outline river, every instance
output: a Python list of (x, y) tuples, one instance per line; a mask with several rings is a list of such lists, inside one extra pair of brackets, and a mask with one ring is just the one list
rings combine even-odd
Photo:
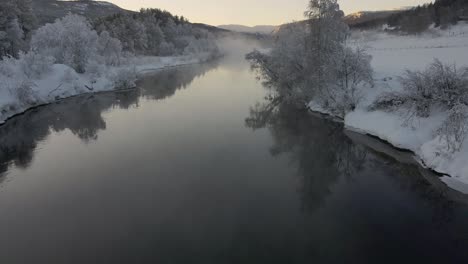
[(147, 74), (139, 81), (137, 90), (80, 96), (33, 110), (10, 120), (0, 128), (0, 263), (256, 263), (468, 263), (468, 197), (443, 185), (438, 176), (413, 163), (408, 153), (401, 153), (376, 140), (343, 130), (342, 125), (285, 104), (273, 107), (263, 104), (267, 91), (255, 77), (240, 54), (207, 64), (186, 66)]

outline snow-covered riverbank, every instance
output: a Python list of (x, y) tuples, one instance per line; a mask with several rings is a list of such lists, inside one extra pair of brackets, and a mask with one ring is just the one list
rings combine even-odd
[[(0, 81), (0, 124), (4, 123), (8, 118), (21, 113), (31, 108), (54, 102), (61, 99), (86, 93), (90, 93), (110, 91), (122, 88), (129, 88), (134, 87), (134, 82), (138, 76), (146, 72), (171, 67), (205, 62), (213, 58), (213, 54), (207, 53), (201, 53), (196, 55), (179, 56), (169, 57), (136, 57), (131, 59), (123, 65), (118, 67), (108, 67), (104, 69), (95, 70), (100, 74), (90, 74), (92, 73), (79, 74), (70, 67), (62, 64), (54, 64), (48, 72), (44, 74), (39, 78), (26, 81), (16, 75), (24, 72), (18, 69), (21, 67), (20, 62), (9, 66), (11, 71), (9, 78), (3, 78)], [(24, 87), (24, 89), (14, 89), (11, 87)]]
[[(459, 151), (453, 152), (447, 151), (445, 139), (436, 133), (448, 116), (448, 112), (433, 110), (428, 118), (409, 117), (405, 110), (390, 112), (379, 110), (370, 112), (368, 108), (376, 98), (384, 92), (401, 91), (402, 87), (398, 79), (405, 69), (414, 70), (424, 70), (435, 58), (447, 64), (459, 66), (468, 66), (468, 24), (461, 24), (450, 29), (443, 31), (434, 29), (420, 36), (398, 36), (380, 32), (354, 32), (353, 44), (366, 47), (368, 51), (373, 57), (372, 64), (374, 71), (375, 87), (362, 92), (362, 98), (356, 110), (347, 114), (344, 119), (345, 126), (349, 129), (378, 137), (399, 148), (410, 150), (415, 153), (416, 158), (423, 165), (440, 173), (452, 176), (450, 186), (462, 185), (465, 190), (468, 183), (468, 139), (464, 142)], [(330, 114), (312, 101), (309, 106), (311, 110)]]

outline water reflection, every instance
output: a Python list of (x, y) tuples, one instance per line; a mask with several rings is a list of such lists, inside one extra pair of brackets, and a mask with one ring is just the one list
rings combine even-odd
[[(432, 171), (424, 168), (419, 165), (410, 152), (399, 151), (375, 138), (348, 131), (344, 133), (356, 144), (365, 145), (373, 157), (370, 163), (371, 168), (377, 170), (378, 166), (382, 166), (381, 160), (385, 160), (385, 166), (389, 170), (395, 171), (391, 175), (390, 179), (402, 190), (409, 193), (413, 193), (430, 204), (433, 210), (432, 221), (437, 228), (444, 228), (454, 220), (454, 213), (458, 204), (468, 205), (468, 195), (452, 189), (442, 182), (439, 175)], [(467, 239), (468, 235), (462, 235)]]
[[(219, 70), (212, 71), (200, 80), (191, 84), (189, 89), (164, 102), (156, 102), (187, 86), (193, 78), (199, 78), (211, 68), (198, 67), (157, 73), (158, 77), (141, 80), (139, 90), (75, 98), (30, 112), (13, 120), (0, 129), (2, 172), (13, 164), (29, 168), (24, 171), (9, 168), (15, 180), (0, 192), (0, 234), (0, 263), (218, 263), (382, 263), (418, 262), (467, 263), (468, 209), (463, 195), (449, 190), (437, 177), (422, 169), (404, 155), (359, 135), (345, 132), (340, 124), (317, 117), (274, 99), (266, 104), (256, 104), (246, 122), (248, 128), (242, 126), (249, 106), (265, 94), (248, 70), (239, 71), (223, 64)], [(76, 144), (74, 135), (57, 135), (54, 131), (69, 131), (89, 144)], [(61, 158), (56, 156), (72, 148), (77, 149)], [(125, 108), (131, 111), (112, 111)], [(34, 155), (38, 160), (31, 164)], [(55, 160), (62, 160), (54, 167)]]
[(205, 75), (205, 73), (218, 67), (219, 62), (216, 60), (209, 63), (179, 67), (176, 67), (172, 69), (154, 73), (146, 76), (138, 82), (138, 86), (141, 90), (143, 97), (154, 100), (161, 100), (173, 96), (177, 90), (186, 88), (196, 79)]
[(113, 108), (126, 109), (138, 107), (141, 96), (151, 100), (158, 100), (173, 96), (178, 89), (183, 89), (195, 79), (203, 75), (208, 71), (217, 67), (217, 62), (200, 65), (191, 65), (147, 74), (138, 85), (139, 89), (127, 91), (105, 93), (92, 95), (85, 95), (67, 99), (57, 103), (32, 110), (10, 120), (0, 127), (0, 183), (5, 180), (4, 175), (12, 165), (21, 168), (27, 168), (31, 163), (34, 157), (34, 153), (39, 143), (47, 139), (51, 132), (59, 132), (68, 130), (86, 143), (97, 140), (99, 132), (106, 129), (106, 122), (103, 117), (103, 113)]
[(451, 189), (446, 186), (435, 173), (423, 168), (415, 161), (410, 153), (399, 151), (374, 138), (349, 131), (345, 131), (341, 123), (316, 115), (292, 105), (269, 98), (267, 102), (256, 104), (250, 111), (250, 115), (246, 120), (246, 126), (255, 130), (267, 127), (275, 141), (269, 152), (274, 156), (285, 154), (290, 154), (301, 178), (301, 188), (304, 195), (304, 203), (306, 207), (315, 208), (307, 205), (318, 205), (329, 192), (330, 187), (341, 177), (351, 181), (361, 173), (365, 166), (376, 171), (384, 165), (386, 169), (396, 172), (388, 174), (393, 176), (393, 180), (403, 189), (409, 192), (415, 192), (425, 199), (441, 201), (440, 196), (460, 201), (467, 202), (468, 196)]
[[(324, 231), (319, 228), (327, 229), (328, 222), (339, 222), (338, 229), (346, 225), (346, 232), (340, 231), (341, 240), (356, 244), (372, 242), (382, 246), (395, 245), (406, 245), (393, 252), (396, 261), (400, 257), (412, 257), (416, 260), (455, 260), (459, 261), (468, 257), (463, 248), (468, 242), (468, 226), (464, 223), (468, 216), (468, 197), (447, 187), (437, 175), (419, 166), (409, 154), (397, 151), (377, 140), (369, 137), (350, 132), (346, 132), (341, 124), (311, 114), (270, 98), (269, 102), (255, 105), (246, 121), (247, 126), (254, 129), (268, 128), (274, 141), (270, 151), (273, 156), (288, 155), (297, 168), (298, 190), (303, 207), (311, 216), (310, 223), (315, 223), (313, 237), (325, 231), (325, 236), (311, 245), (312, 248), (321, 248), (320, 244), (337, 246), (344, 246), (328, 237), (336, 235), (334, 230)], [(429, 254), (432, 258), (419, 257), (417, 251), (423, 248), (422, 243), (427, 249), (445, 247), (437, 252)], [(368, 255), (355, 249), (346, 253), (353, 259), (372, 258), (373, 253)], [(368, 245), (367, 250), (375, 251), (375, 254), (388, 255), (388, 249)], [(350, 250), (348, 246), (330, 251), (335, 253)], [(323, 212), (334, 212), (333, 217), (325, 216)], [(321, 257), (327, 258), (331, 256), (326, 254)], [(405, 232), (411, 232), (410, 238)], [(384, 238), (379, 237), (386, 233)]]
[(309, 113), (292, 105), (281, 103), (276, 103), (273, 99), (273, 103), (257, 104), (251, 111), (251, 116), (246, 119), (247, 126), (256, 129), (267, 127), (270, 131), (274, 140), (274, 144), (269, 151), (274, 156), (281, 155), (285, 153), (291, 154), (291, 158), (297, 168), (300, 179), (299, 186), (304, 208), (310, 210), (317, 209), (331, 192), (331, 188), (342, 175), (350, 179), (360, 171), (366, 159), (366, 152), (361, 146), (353, 144), (351, 140), (343, 134), (343, 126), (339, 123), (324, 119), (311, 117)]

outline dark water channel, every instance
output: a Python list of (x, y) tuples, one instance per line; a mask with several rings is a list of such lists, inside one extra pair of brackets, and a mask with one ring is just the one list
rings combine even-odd
[(341, 125), (284, 104), (272, 109), (265, 105), (255, 105), (263, 100), (265, 91), (245, 62), (227, 57), (219, 62), (177, 68), (147, 75), (135, 91), (81, 96), (28, 112), (9, 121), (0, 130), (0, 263), (299, 263), (468, 263), (468, 198), (444, 185), (435, 175), (406, 160), (405, 155), (369, 138), (344, 131)]

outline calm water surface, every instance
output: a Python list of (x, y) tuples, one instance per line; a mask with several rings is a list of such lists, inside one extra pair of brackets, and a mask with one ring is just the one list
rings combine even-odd
[(267, 263), (468, 263), (468, 197), (448, 188), (434, 175), (413, 164), (409, 158), (371, 139), (344, 131), (342, 126), (286, 105), (273, 106), (264, 104), (265, 91), (240, 55), (209, 64), (183, 67), (151, 74), (142, 79), (136, 91), (81, 96), (32, 111), (11, 120), (0, 128), (0, 263)]

